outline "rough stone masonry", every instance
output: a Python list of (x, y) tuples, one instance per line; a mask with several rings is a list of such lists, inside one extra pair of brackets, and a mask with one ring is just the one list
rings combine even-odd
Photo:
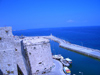
[(11, 27), (4, 27), (0, 28), (0, 67), (1, 71), (3, 74), (4, 75), (10, 74), (11, 75), (18, 75), (17, 70), (17, 64), (16, 60), (13, 59), (17, 58), (15, 56), (15, 44), (14, 39), (12, 34), (12, 30)]
[(10, 27), (1, 27), (0, 30), (0, 73), (1, 71), (3, 75), (19, 75), (17, 74), (26, 75), (34, 75), (43, 74), (50, 70), (53, 65), (53, 62), (51, 52), (49, 40), (46, 39), (41, 37), (26, 37), (22, 39), (22, 37), (20, 40), (19, 36), (14, 36), (12, 33), (12, 28)]
[(43, 74), (47, 71), (50, 70), (53, 65), (53, 63), (51, 51), (50, 44), (48, 39), (44, 39), (43, 37), (26, 37), (25, 39), (24, 37), (23, 44), (24, 42), (24, 47), (26, 51), (29, 58), (29, 60), (31, 68), (32, 74), (34, 75), (40, 73), (38, 74)]

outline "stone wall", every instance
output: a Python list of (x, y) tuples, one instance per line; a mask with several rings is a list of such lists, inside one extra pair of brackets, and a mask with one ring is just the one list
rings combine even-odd
[(1, 27), (0, 30), (0, 72), (4, 74), (5, 75), (18, 75), (19, 73), (19, 68), (22, 73), (22, 74), (27, 75), (33, 75), (45, 73), (45, 71), (50, 70), (50, 69), (53, 65), (53, 61), (52, 58), (50, 45), (49, 40), (42, 37), (26, 37), (21, 39), (17, 36), (13, 36), (12, 32), (12, 28), (10, 27)]
[(17, 40), (16, 39), (15, 50), (16, 55), (15, 53), (16, 59), (15, 57), (16, 61), (16, 62), (20, 69), (24, 75), (30, 75), (30, 71), (29, 66), (27, 62), (27, 59), (24, 59), (28, 56), (25, 55), (24, 57), (23, 55), (25, 52), (22, 47), (24, 46), (21, 45), (21, 41)]
[(12, 28), (10, 27), (0, 27), (0, 37), (12, 37), (13, 36), (12, 33)]
[[(15, 45), (14, 39), (12, 34), (12, 30), (11, 27), (1, 27), (0, 30), (0, 50), (11, 49), (15, 48), (14, 47), (14, 43)], [(7, 32), (6, 33), (6, 31), (7, 31)]]
[(21, 46), (21, 39), (17, 36), (13, 36), (12, 32), (12, 28), (10, 27), (4, 27), (0, 28), (0, 39), (1, 37), (0, 44), (0, 68), (4, 75), (5, 74), (18, 75), (18, 66), (24, 75), (29, 75), (30, 73), (29, 69), (30, 70), (28, 67), (29, 67), (26, 59), (24, 58), (28, 56), (23, 57), (25, 56), (23, 56), (24, 51)]
[(9, 74), (10, 75), (18, 75), (17, 70), (17, 64), (15, 58), (16, 58), (15, 55), (15, 44), (14, 39), (12, 33), (11, 27), (3, 27), (1, 28), (0, 29), (0, 68), (3, 74), (5, 75)]
[(51, 52), (50, 44), (48, 39), (46, 39), (39, 37), (31, 38), (33, 37), (28, 37), (28, 38), (23, 40), (24, 46), (27, 51), (27, 53), (28, 55), (31, 68), (32, 74), (33, 75), (40, 73), (41, 73), (41, 74), (47, 70), (48, 70), (53, 66), (53, 62)]

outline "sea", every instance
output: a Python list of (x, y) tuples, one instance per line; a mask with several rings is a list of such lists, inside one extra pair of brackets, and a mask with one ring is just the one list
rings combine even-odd
[[(88, 26), (84, 27), (66, 27), (52, 28), (48, 28), (32, 29), (23, 30), (13, 31), (14, 36), (15, 35), (20, 36), (24, 35), (22, 36), (47, 36), (52, 34), (53, 35), (57, 37), (65, 40), (70, 42), (71, 43), (87, 47), (100, 50), (100, 26)], [(69, 68), (71, 71), (71, 75), (100, 75), (100, 60), (96, 59), (86, 56), (76, 53), (72, 51), (70, 51), (66, 49), (59, 47), (59, 44), (51, 40), (50, 41), (50, 42), (52, 54), (61, 54), (64, 58), (68, 58), (72, 59), (72, 64)]]

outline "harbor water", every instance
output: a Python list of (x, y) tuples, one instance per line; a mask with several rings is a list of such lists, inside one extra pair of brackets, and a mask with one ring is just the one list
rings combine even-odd
[[(15, 35), (22, 36), (20, 35), (29, 36), (47, 36), (51, 34), (52, 33), (53, 35), (65, 40), (70, 42), (71, 43), (77, 44), (83, 46), (95, 49), (99, 49), (100, 51), (100, 26), (94, 26), (90, 27), (70, 27), (54, 28), (50, 28), (34, 29), (23, 30), (17, 31), (13, 31), (14, 36)], [(60, 54), (65, 58), (70, 57), (68, 58), (72, 59), (73, 63), (72, 61), (72, 66), (69, 67), (70, 71), (71, 69), (71, 74), (82, 75), (83, 72), (83, 75), (100, 75), (100, 60), (94, 59), (80, 54), (64, 49), (60, 47), (59, 48), (59, 44), (51, 40), (51, 42), (50, 40), (51, 46), (52, 54)]]

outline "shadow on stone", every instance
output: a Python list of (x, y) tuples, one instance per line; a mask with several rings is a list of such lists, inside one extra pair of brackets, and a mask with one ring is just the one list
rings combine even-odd
[[(17, 64), (17, 67), (18, 75), (24, 75), (22, 71), (21, 70)], [(0, 75), (1, 75), (1, 74), (0, 73)]]
[(3, 75), (3, 73), (0, 68), (0, 75)]

